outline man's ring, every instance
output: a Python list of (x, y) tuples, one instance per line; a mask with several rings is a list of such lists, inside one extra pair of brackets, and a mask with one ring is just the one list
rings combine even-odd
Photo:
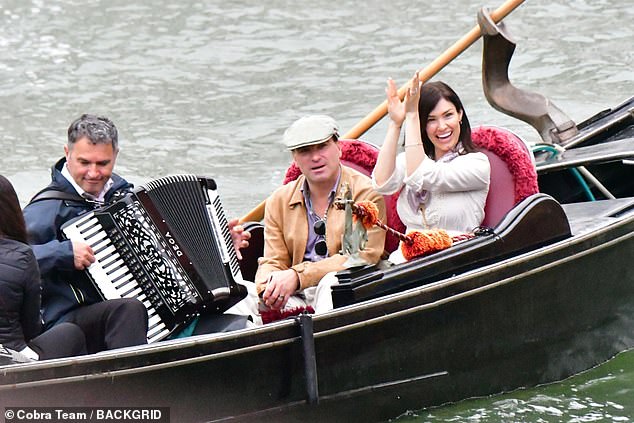
[(410, 90), (411, 94), (416, 94), (417, 93), (417, 89), (412, 89)]
[(284, 300), (284, 295), (280, 295), (279, 294), (278, 299)]

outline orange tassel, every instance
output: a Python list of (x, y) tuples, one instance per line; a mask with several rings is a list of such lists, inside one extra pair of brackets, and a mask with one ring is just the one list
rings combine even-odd
[[(395, 230), (382, 223), (378, 217), (378, 209), (375, 203), (368, 201), (362, 201), (352, 205), (353, 211), (354, 219), (360, 219), (365, 228), (368, 229), (375, 225), (397, 236), (401, 242), (401, 250), (405, 259), (408, 261), (414, 258), (433, 253), (451, 247), (453, 243), (474, 238), (475, 234), (466, 234), (450, 237), (446, 231), (442, 229), (427, 230), (421, 231), (413, 231), (406, 235)], [(337, 203), (336, 206), (340, 209), (344, 208), (344, 203)]]
[(401, 242), (401, 251), (405, 259), (408, 261), (414, 258), (422, 256), (451, 247), (453, 243), (452, 238), (443, 229), (434, 229), (436, 230), (413, 231), (407, 234), (410, 242)]
[(378, 209), (375, 203), (367, 200), (356, 203), (356, 209), (354, 215), (354, 219), (360, 218), (362, 223), (366, 230), (371, 228), (379, 221), (378, 217), (379, 213)]

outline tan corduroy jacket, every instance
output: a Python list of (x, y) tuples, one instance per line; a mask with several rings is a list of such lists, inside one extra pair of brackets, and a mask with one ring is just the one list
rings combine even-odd
[[(327, 211), (326, 236), (329, 257), (317, 262), (303, 262), (308, 238), (307, 210), (301, 190), (305, 180), (305, 176), (301, 175), (298, 179), (278, 188), (266, 201), (264, 223), (264, 237), (265, 241), (264, 256), (259, 259), (259, 265), (255, 278), (258, 293), (263, 292), (267, 280), (271, 272), (279, 270), (286, 270), (292, 267), (298, 274), (300, 282), (300, 290), (317, 285), (322, 277), (329, 272), (342, 270), (346, 257), (340, 254), (345, 217), (345, 211), (337, 209), (332, 203)], [(373, 191), (370, 178), (352, 169), (342, 165), (342, 174), (335, 194), (339, 195), (342, 184), (347, 182), (352, 190), (354, 202), (369, 200), (374, 202), (379, 210), (379, 219), (385, 223), (385, 205), (383, 196)], [(373, 264), (378, 262), (383, 254), (385, 238), (384, 230), (375, 226), (368, 230), (368, 241), (361, 255), (364, 259)]]

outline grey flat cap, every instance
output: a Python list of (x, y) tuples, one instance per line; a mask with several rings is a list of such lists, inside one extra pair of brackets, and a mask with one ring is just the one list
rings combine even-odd
[(332, 118), (325, 115), (313, 115), (303, 117), (294, 122), (285, 132), (283, 138), (283, 142), (288, 150), (292, 150), (303, 147), (322, 143), (327, 141), (334, 135), (339, 136), (338, 131), (338, 123)]

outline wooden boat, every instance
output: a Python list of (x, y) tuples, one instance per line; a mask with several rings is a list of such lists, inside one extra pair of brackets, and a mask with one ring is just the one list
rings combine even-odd
[[(384, 421), (409, 410), (556, 381), (594, 366), (634, 346), (634, 250), (634, 181), (632, 174), (634, 120), (631, 100), (576, 126), (575, 139), (587, 140), (554, 156), (537, 157), (540, 191), (515, 204), (490, 230), (446, 250), (393, 267), (352, 269), (340, 273), (341, 284), (332, 291), (336, 309), (320, 316), (305, 315), (255, 328), (228, 333), (192, 337), (79, 357), (0, 366), (0, 403), (5, 407), (168, 407), (171, 421)], [(582, 166), (600, 176), (615, 198), (587, 202), (577, 184), (570, 192), (569, 171)]]

